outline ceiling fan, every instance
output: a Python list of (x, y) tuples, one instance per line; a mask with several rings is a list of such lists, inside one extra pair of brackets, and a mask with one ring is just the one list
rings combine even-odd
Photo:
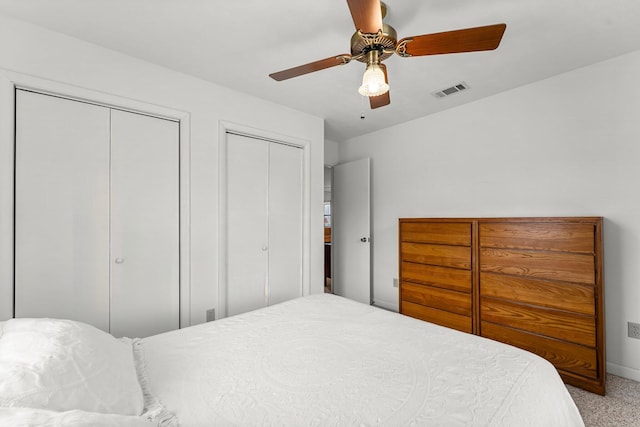
[(275, 80), (281, 81), (309, 73), (340, 65), (356, 60), (367, 64), (362, 85), (359, 89), (360, 94), (369, 97), (371, 109), (384, 106), (390, 103), (388, 80), (386, 66), (381, 62), (395, 53), (404, 58), (420, 56), (491, 50), (497, 49), (506, 28), (505, 23), (409, 37), (398, 40), (396, 30), (382, 21), (386, 14), (386, 4), (378, 0), (346, 0), (357, 31), (351, 36), (351, 54), (342, 54), (281, 71), (268, 75)]

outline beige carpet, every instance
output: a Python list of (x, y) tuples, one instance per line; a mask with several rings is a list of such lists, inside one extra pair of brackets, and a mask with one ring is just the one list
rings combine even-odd
[(640, 383), (613, 375), (607, 374), (607, 396), (601, 396), (567, 385), (568, 389), (574, 400), (582, 416), (586, 427), (640, 427)]

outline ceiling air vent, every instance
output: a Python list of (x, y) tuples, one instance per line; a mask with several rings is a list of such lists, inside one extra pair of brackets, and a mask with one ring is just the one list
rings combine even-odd
[(431, 94), (437, 98), (443, 98), (445, 97), (464, 90), (469, 89), (469, 85), (464, 82), (460, 83), (445, 89), (433, 93)]

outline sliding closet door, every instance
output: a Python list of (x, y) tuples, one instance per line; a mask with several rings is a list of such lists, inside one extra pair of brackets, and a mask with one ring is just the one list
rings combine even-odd
[(111, 122), (111, 252), (110, 256), (111, 288), (111, 333), (115, 336), (143, 337), (179, 328), (179, 128), (177, 122), (112, 109)]
[(109, 109), (89, 104), (18, 90), (16, 96), (15, 264), (15, 317), (48, 317), (69, 318), (91, 324), (105, 331), (109, 331), (109, 215)]
[(226, 315), (230, 316), (263, 307), (268, 304), (268, 289), (269, 231), (268, 201), (269, 143), (262, 140), (227, 133), (227, 161), (226, 168), (227, 198), (226, 202), (227, 212), (227, 252)]
[(297, 147), (271, 142), (269, 160), (269, 270), (269, 305), (296, 298), (302, 295), (302, 222), (303, 214), (302, 210), (303, 182), (302, 170), (303, 158), (303, 150)]

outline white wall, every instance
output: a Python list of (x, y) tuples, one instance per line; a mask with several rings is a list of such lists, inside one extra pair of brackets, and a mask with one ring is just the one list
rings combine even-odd
[[(218, 306), (218, 169), (219, 127), (221, 121), (234, 123), (267, 132), (309, 142), (310, 146), (310, 272), (310, 293), (323, 292), (323, 192), (324, 123), (321, 119), (258, 99), (179, 73), (13, 19), (0, 16), (0, 69), (7, 70), (36, 77), (182, 111), (190, 116), (191, 240), (191, 322), (196, 323), (204, 322), (206, 309)], [(4, 168), (0, 176), (0, 241), (8, 231), (6, 225), (12, 213), (2, 202), (12, 189), (8, 185), (12, 172)], [(10, 287), (7, 280), (0, 280), (0, 319), (8, 317), (7, 308), (10, 304)], [(7, 122), (7, 108), (0, 107), (1, 128), (4, 136), (12, 124)], [(5, 266), (11, 250), (4, 245), (0, 249), (0, 264)], [(6, 145), (0, 148), (1, 162), (6, 167), (6, 157), (11, 154)], [(6, 73), (0, 70), (0, 83), (8, 84)]]
[(325, 140), (324, 151), (325, 177), (325, 183), (324, 202), (331, 202), (332, 172), (331, 166), (332, 167), (339, 163), (339, 145), (337, 142), (329, 140)]
[(640, 176), (640, 51), (633, 53), (456, 108), (350, 140), (340, 145), (340, 162), (366, 157), (372, 158), (373, 300), (397, 307), (398, 294), (391, 281), (398, 275), (397, 222), (400, 217), (554, 216), (604, 216), (606, 332), (608, 371), (640, 381), (640, 340), (627, 338), (627, 321), (640, 322), (640, 196), (637, 190)]
[(338, 164), (339, 158), (339, 145), (337, 142), (329, 140), (325, 140), (324, 153), (324, 161), (326, 166), (334, 166)]

